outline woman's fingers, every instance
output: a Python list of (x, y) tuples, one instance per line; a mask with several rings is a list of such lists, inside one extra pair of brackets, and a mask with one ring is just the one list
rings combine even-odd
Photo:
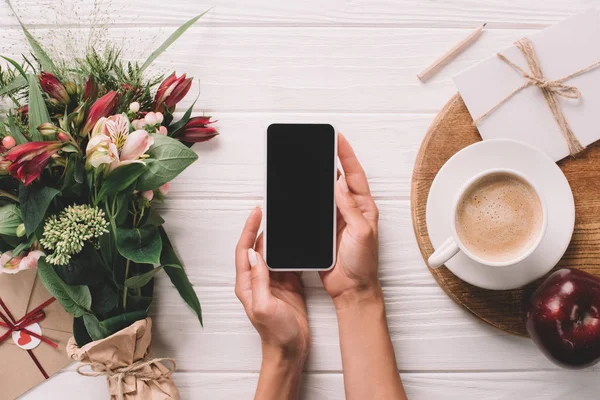
[(368, 223), (354, 198), (353, 194), (350, 191), (344, 176), (340, 176), (336, 184), (335, 191), (335, 198), (337, 207), (346, 225), (357, 228), (362, 228)]
[(260, 226), (262, 217), (262, 210), (257, 206), (251, 213), (248, 218), (243, 229), (236, 248), (236, 270), (238, 274), (241, 272), (246, 271), (249, 267), (247, 255), (247, 248), (254, 248), (255, 243)]
[(247, 255), (251, 270), (252, 305), (252, 310), (256, 318), (261, 319), (269, 316), (272, 312), (272, 295), (270, 287), (270, 277), (268, 269), (261, 254), (250, 248), (247, 251)]
[(250, 291), (251, 289), (250, 266), (248, 258), (248, 249), (253, 248), (260, 225), (262, 216), (262, 210), (257, 206), (251, 213), (246, 222), (237, 245), (235, 254), (236, 276), (235, 293), (246, 308), (250, 303)]
[(338, 134), (338, 156), (342, 165), (346, 177), (347, 183), (352, 193), (363, 195), (370, 195), (369, 185), (365, 173), (352, 148), (347, 139), (342, 134)]
[(254, 249), (264, 257), (264, 232), (261, 232), (258, 237), (255, 244)]

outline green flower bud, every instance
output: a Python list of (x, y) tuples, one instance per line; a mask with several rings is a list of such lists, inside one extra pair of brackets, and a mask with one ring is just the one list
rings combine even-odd
[(25, 223), (22, 223), (17, 227), (16, 232), (17, 237), (21, 237), (25, 236), (26, 232), (26, 230), (24, 224)]

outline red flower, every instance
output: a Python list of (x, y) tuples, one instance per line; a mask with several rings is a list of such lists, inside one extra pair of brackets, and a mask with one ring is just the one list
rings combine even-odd
[(111, 91), (106, 94), (96, 101), (91, 107), (88, 113), (86, 121), (84, 127), (82, 128), (81, 135), (87, 135), (91, 131), (98, 120), (103, 117), (107, 117), (113, 115), (119, 103), (119, 94), (115, 91)]
[(153, 109), (154, 112), (165, 112), (165, 109), (172, 112), (177, 103), (179, 103), (187, 94), (191, 88), (192, 78), (186, 78), (185, 74), (178, 78), (176, 76), (174, 72), (161, 83), (156, 94)]
[(92, 77), (93, 76), (89, 76), (86, 82), (84, 90), (83, 100), (93, 100), (97, 98), (98, 92), (98, 86), (94, 81)]
[(57, 141), (46, 141), (44, 142), (30, 142), (16, 146), (7, 152), (4, 158), (12, 163), (8, 168), (9, 174), (23, 182), (26, 186), (38, 178), (52, 156), (62, 147), (62, 143)]
[(63, 85), (55, 75), (46, 72), (42, 72), (39, 77), (42, 90), (48, 94), (52, 98), (58, 101), (60, 104), (65, 105), (70, 102), (70, 97)]
[(22, 116), (24, 116), (28, 115), (29, 109), (29, 107), (27, 103), (26, 105), (24, 105), (18, 109), (17, 108), (17, 113), (21, 115)]
[(181, 132), (177, 137), (177, 139), (183, 142), (191, 142), (195, 143), (208, 141), (219, 134), (215, 128), (206, 126), (215, 122), (210, 120), (211, 117), (193, 117), (186, 123)]

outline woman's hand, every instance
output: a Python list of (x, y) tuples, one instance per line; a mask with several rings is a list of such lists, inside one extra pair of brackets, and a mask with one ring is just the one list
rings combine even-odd
[(263, 354), (263, 361), (282, 361), (289, 360), (300, 363), (300, 369), (308, 353), (310, 337), (303, 287), (299, 273), (291, 272), (278, 272), (270, 273), (264, 261), (262, 254), (262, 235), (256, 240), (262, 217), (262, 210), (258, 207), (253, 210), (248, 219), (242, 233), (236, 249), (236, 280), (235, 293), (243, 305), (250, 320), (262, 338)]
[(356, 156), (350, 144), (341, 133), (338, 137), (338, 155), (345, 173), (345, 178), (341, 174), (335, 187), (335, 198), (338, 209), (337, 230), (337, 255), (335, 267), (331, 271), (321, 272), (321, 278), (328, 293), (336, 302), (337, 307), (343, 300), (344, 295), (360, 295), (370, 296), (373, 291), (379, 292), (378, 267), (378, 209), (371, 195), (368, 182), (365, 173)]

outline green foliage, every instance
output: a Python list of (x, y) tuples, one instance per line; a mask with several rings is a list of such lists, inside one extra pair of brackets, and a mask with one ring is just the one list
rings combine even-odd
[(26, 186), (21, 183), (19, 190), (19, 197), (21, 209), (24, 217), (24, 222), (26, 230), (28, 236), (34, 233), (43, 221), (50, 206), (52, 201), (61, 191), (48, 186), (34, 185)]
[(28, 142), (27, 138), (23, 135), (21, 131), (17, 126), (17, 124), (15, 118), (12, 114), (9, 114), (7, 119), (10, 136), (14, 138), (17, 145), (26, 143)]
[(36, 75), (28, 74), (29, 94), (29, 135), (33, 141), (41, 141), (53, 139), (55, 138), (44, 136), (39, 132), (38, 127), (44, 123), (51, 122), (50, 116), (40, 87), (38, 78)]
[(130, 229), (124, 228), (117, 228), (116, 235), (117, 239), (116, 242), (119, 253), (124, 257), (136, 263), (159, 264), (162, 247), (162, 242), (161, 237), (156, 226), (147, 225), (140, 228), (134, 228)]
[(153, 134), (154, 143), (150, 148), (148, 152), (150, 158), (145, 161), (148, 168), (146, 172), (139, 177), (136, 187), (138, 191), (154, 190), (166, 183), (171, 181), (190, 165), (198, 158), (197, 154), (175, 139), (166, 136)]
[[(178, 256), (177, 256), (163, 227), (158, 227), (163, 241), (163, 249), (161, 255), (161, 263), (165, 266), (165, 270), (171, 281), (178, 291), (183, 300), (189, 305), (196, 314), (201, 325), (203, 325), (201, 304), (199, 300)], [(179, 266), (179, 268), (173, 267), (175, 266)]]
[(106, 197), (114, 195), (126, 189), (135, 183), (139, 176), (143, 174), (148, 169), (144, 163), (132, 163), (117, 168), (110, 173), (103, 183), (101, 189), (96, 198), (95, 203), (97, 206)]
[(154, 276), (164, 268), (166, 267), (173, 268), (181, 268), (181, 266), (174, 264), (169, 265), (162, 265), (151, 270), (145, 273), (128, 278), (125, 282), (125, 286), (132, 289), (136, 289), (141, 288), (148, 284)]
[(96, 285), (104, 282), (109, 272), (98, 252), (90, 243), (84, 245), (82, 251), (78, 254), (72, 257), (69, 263), (63, 266), (56, 266), (55, 270), (58, 276), (68, 285)]
[(10, 236), (16, 236), (16, 231), (18, 226), (22, 223), (21, 212), (17, 205), (13, 204), (8, 204), (0, 207), (0, 234)]
[(92, 302), (91, 294), (89, 288), (85, 286), (67, 285), (56, 273), (53, 266), (46, 262), (45, 257), (41, 257), (38, 262), (38, 275), (41, 281), (50, 294), (57, 299), (66, 311), (75, 317), (80, 317), (89, 312)]

